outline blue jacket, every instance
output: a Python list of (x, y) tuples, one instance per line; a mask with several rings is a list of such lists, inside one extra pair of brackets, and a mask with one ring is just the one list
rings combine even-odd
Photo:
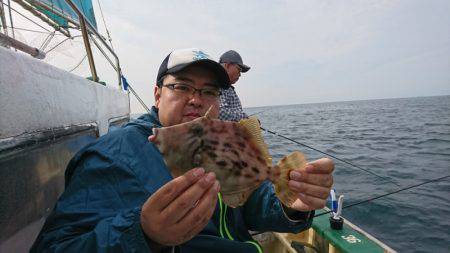
[[(79, 151), (70, 162), (65, 173), (65, 189), (45, 223), (30, 252), (77, 252), (151, 252), (148, 245), (150, 241), (143, 232), (140, 225), (140, 211), (143, 204), (151, 195), (172, 178), (158, 149), (148, 140), (152, 127), (160, 127), (156, 108), (152, 108), (152, 114), (147, 114), (119, 129), (111, 132)], [(294, 221), (286, 217), (270, 183), (266, 182), (253, 193), (244, 206), (233, 209), (218, 201), (213, 217), (203, 231), (187, 243), (176, 247), (176, 251), (184, 253), (193, 252), (260, 252), (259, 245), (252, 240), (248, 230), (261, 231), (298, 232), (307, 228), (311, 225), (312, 218)]]

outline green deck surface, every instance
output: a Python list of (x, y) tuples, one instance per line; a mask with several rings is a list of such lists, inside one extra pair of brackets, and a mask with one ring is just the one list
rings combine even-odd
[(353, 229), (344, 223), (343, 230), (334, 230), (330, 228), (329, 215), (323, 215), (315, 218), (314, 219), (312, 227), (318, 234), (327, 240), (338, 250), (343, 253), (349, 253), (362, 252), (366, 253), (385, 252), (383, 248), (359, 232)]

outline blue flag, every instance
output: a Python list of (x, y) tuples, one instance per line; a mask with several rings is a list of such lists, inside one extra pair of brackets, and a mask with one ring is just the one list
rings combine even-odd
[(128, 87), (129, 85), (126, 78), (122, 75), (121, 76), (123, 87), (124, 90), (128, 90)]

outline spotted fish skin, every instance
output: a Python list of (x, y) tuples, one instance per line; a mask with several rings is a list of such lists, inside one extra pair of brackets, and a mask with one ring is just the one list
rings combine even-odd
[(243, 205), (251, 193), (266, 179), (273, 181), (277, 179), (280, 175), (280, 170), (278, 166), (270, 166), (266, 161), (260, 149), (253, 140), (248, 130), (237, 122), (223, 121), (206, 117), (201, 117), (192, 121), (174, 126), (153, 129), (154, 137), (152, 141), (158, 148), (163, 156), (167, 166), (171, 172), (172, 176), (176, 177), (181, 175), (193, 168), (200, 167), (204, 168), (207, 172), (211, 171), (215, 173), (217, 178), (221, 185), (221, 192), (225, 203), (230, 206), (234, 207)]

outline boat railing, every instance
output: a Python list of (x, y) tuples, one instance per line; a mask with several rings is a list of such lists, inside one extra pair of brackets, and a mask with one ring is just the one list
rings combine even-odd
[(114, 65), (111, 60), (104, 51), (98, 43), (93, 37), (92, 40), (97, 47), (102, 53), (111, 65), (116, 71), (118, 75), (118, 82), (120, 87), (122, 86), (121, 71), (119, 59), (113, 49), (108, 45), (104, 39), (98, 32), (91, 23), (73, 2), (72, 0), (65, 0), (72, 8), (77, 14), (80, 22), (79, 25), (82, 33), (88, 59), (93, 80), (98, 82), (98, 77), (96, 71), (94, 59), (93, 57), (89, 39), (89, 32), (91, 32), (99, 38), (101, 42), (109, 51), (114, 57), (117, 63)]

